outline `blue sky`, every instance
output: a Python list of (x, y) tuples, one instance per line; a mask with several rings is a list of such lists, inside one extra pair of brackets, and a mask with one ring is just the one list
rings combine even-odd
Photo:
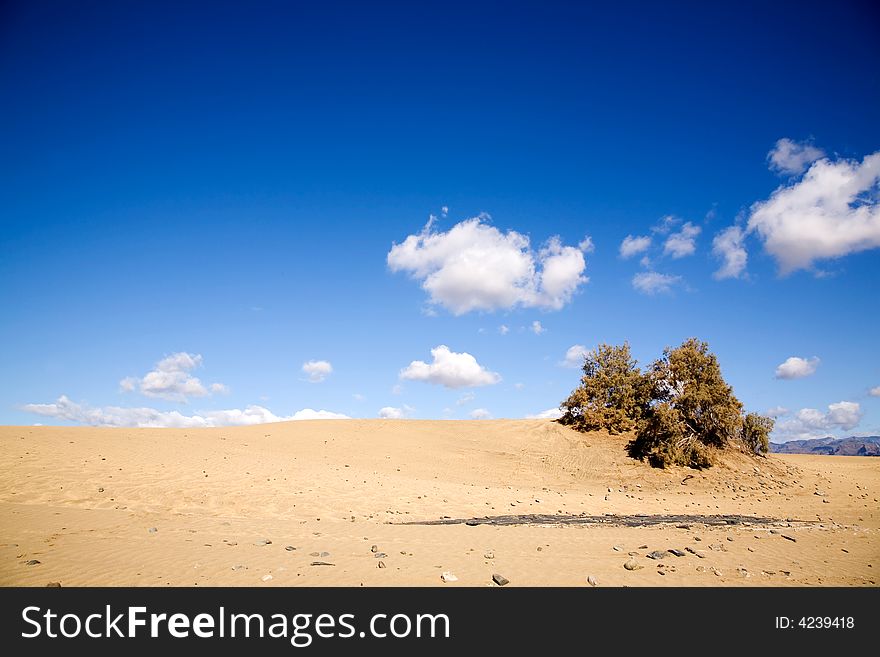
[(0, 14), (0, 174), (0, 308), (0, 423), (201, 426), (331, 414), (425, 418), (520, 417), (552, 410), (578, 382), (578, 370), (563, 365), (570, 348), (628, 340), (643, 365), (691, 335), (709, 341), (737, 394), (750, 409), (778, 414), (776, 439), (880, 432), (880, 358), (877, 347), (880, 270), (880, 121), (880, 21), (869, 3), (615, 5), (614, 9), (546, 3), (387, 4), (293, 3), (6, 3)]

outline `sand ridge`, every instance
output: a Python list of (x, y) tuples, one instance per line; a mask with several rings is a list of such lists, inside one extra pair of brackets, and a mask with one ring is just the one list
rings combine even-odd
[[(547, 420), (440, 421), (388, 420), (299, 421), (295, 422), (215, 429), (109, 429), (54, 427), (0, 427), (0, 585), (175, 585), (184, 586), (397, 585), (492, 586), (492, 573), (500, 573), (516, 585), (586, 586), (589, 574), (602, 586), (677, 585), (876, 585), (879, 550), (877, 505), (880, 460), (863, 457), (773, 455), (763, 460), (735, 454), (707, 472), (676, 468), (659, 471), (625, 456), (626, 436), (578, 433)], [(608, 516), (670, 515), (705, 516), (728, 514), (772, 518), (775, 523), (719, 525), (673, 522), (641, 526), (557, 523), (420, 525), (405, 523), (502, 516)], [(443, 583), (442, 572), (453, 572), (458, 581)], [(622, 565), (632, 559), (639, 567), (628, 571)]]

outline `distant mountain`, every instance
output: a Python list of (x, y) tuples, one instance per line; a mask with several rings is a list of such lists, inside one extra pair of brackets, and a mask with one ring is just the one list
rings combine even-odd
[(851, 437), (838, 439), (830, 437), (806, 440), (794, 440), (783, 443), (770, 443), (770, 453), (807, 454), (832, 455), (861, 456), (880, 456), (880, 436), (868, 436), (866, 437)]

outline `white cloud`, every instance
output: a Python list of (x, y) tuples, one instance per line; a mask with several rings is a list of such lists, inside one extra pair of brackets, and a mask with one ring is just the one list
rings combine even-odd
[(880, 386), (878, 386), (873, 388), (869, 390), (869, 395), (875, 397), (880, 397)]
[(532, 322), (530, 329), (535, 335), (540, 335), (547, 330), (542, 326), (541, 322), (536, 320)]
[(472, 410), (469, 415), (471, 419), (476, 420), (485, 420), (492, 419), (492, 415), (487, 409), (481, 408)]
[(691, 255), (695, 252), (696, 247), (695, 243), (696, 237), (701, 233), (701, 228), (692, 224), (691, 222), (687, 222), (682, 226), (681, 230), (670, 235), (664, 243), (664, 255), (670, 255), (672, 258), (677, 259)]
[(800, 269), (810, 269), (815, 261), (839, 257), (880, 247), (880, 151), (865, 157), (861, 163), (851, 160), (832, 161), (825, 159), (815, 162), (801, 179), (774, 191), (768, 200), (753, 204), (747, 230), (757, 232), (763, 241), (765, 250), (776, 259), (782, 276)]
[(447, 207), (449, 206), (442, 206), (441, 209), (441, 216), (445, 217), (446, 216), (448, 215), (449, 208)]
[(189, 372), (202, 365), (202, 355), (179, 352), (164, 358), (157, 363), (154, 369), (139, 379), (135, 377), (126, 377), (120, 381), (120, 389), (125, 392), (138, 391), (145, 396), (173, 401), (184, 402), (191, 397), (204, 397), (217, 392), (225, 393), (229, 390), (224, 384), (214, 383), (207, 387), (196, 377)]
[(467, 404), (471, 402), (475, 399), (475, 394), (472, 392), (466, 392), (460, 396), (460, 398), (456, 401), (456, 405), (459, 406)]
[(652, 240), (650, 236), (639, 236), (627, 235), (620, 244), (619, 251), (620, 257), (625, 258), (629, 258), (633, 256), (646, 251), (651, 245)]
[(584, 345), (576, 344), (567, 349), (564, 359), (560, 363), (561, 367), (574, 368), (581, 368), (584, 363), (584, 358), (588, 352), (587, 348)]
[(353, 393), (353, 398), (357, 401), (363, 401), (365, 400), (365, 396), (363, 394), (359, 393)]
[(682, 221), (673, 215), (666, 215), (659, 220), (658, 223), (651, 227), (651, 232), (658, 234), (667, 234), (677, 225)]
[(513, 386), (517, 391), (521, 391), (525, 388), (525, 384), (521, 383), (522, 382), (518, 382), (513, 385)]
[(794, 356), (788, 358), (776, 368), (775, 377), (779, 379), (797, 379), (806, 377), (812, 375), (816, 370), (820, 362), (819, 357), (813, 357), (808, 359)]
[(800, 174), (812, 163), (826, 155), (822, 150), (806, 142), (796, 142), (787, 138), (782, 138), (777, 141), (773, 149), (768, 153), (767, 157), (771, 169), (779, 173), (790, 175)]
[(230, 390), (225, 384), (219, 383), (212, 383), (209, 387), (210, 392), (213, 394), (229, 394)]
[(402, 385), (400, 384), (395, 384), (391, 389), (391, 394), (396, 395), (400, 395), (403, 393), (404, 389)]
[(536, 414), (526, 415), (526, 419), (557, 419), (562, 416), (563, 412), (560, 408), (551, 408)]
[(312, 383), (318, 383), (322, 382), (333, 372), (333, 368), (330, 362), (323, 360), (311, 360), (304, 363), (301, 369), (308, 377), (308, 381)]
[[(409, 235), (401, 244), (394, 244), (387, 256), (387, 264), (392, 271), (406, 271), (421, 282), (432, 303), (443, 306), (456, 315), (478, 310), (507, 309), (517, 307), (535, 307), (557, 310), (569, 302), (579, 286), (589, 281), (583, 274), (586, 265), (582, 248), (563, 245), (558, 237), (553, 237), (536, 253), (531, 249), (529, 237), (513, 231), (503, 233), (485, 221), (489, 218), (483, 215), (458, 223), (446, 232), (435, 232), (431, 220), (419, 234)], [(582, 246), (591, 246), (591, 242), (582, 242)]]
[(585, 253), (592, 253), (596, 250), (591, 236), (586, 236), (578, 245), (578, 249)]
[(405, 417), (404, 409), (397, 407), (393, 407), (387, 406), (381, 408), (378, 413), (378, 417), (385, 419), (401, 419)]
[(858, 403), (845, 401), (828, 405), (828, 410), (825, 414), (816, 409), (806, 408), (799, 410), (791, 419), (779, 422), (773, 432), (774, 438), (778, 438), (784, 441), (796, 439), (807, 439), (828, 436), (829, 432), (837, 430), (848, 431), (856, 427), (860, 422), (863, 414)]
[(509, 331), (510, 330), (508, 326), (503, 324), (499, 327), (498, 332), (502, 335), (506, 335)]
[(495, 384), (501, 381), (501, 376), (497, 373), (489, 371), (479, 364), (471, 354), (453, 352), (445, 345), (439, 345), (430, 351), (434, 361), (430, 364), (420, 361), (413, 361), (399, 373), (402, 379), (413, 380), (442, 385), (449, 388), (475, 387)]
[(719, 232), (714, 238), (712, 244), (712, 252), (722, 263), (718, 270), (713, 275), (715, 279), (741, 278), (747, 264), (748, 255), (744, 245), (745, 231), (739, 226), (733, 225)]
[(348, 419), (348, 416), (324, 410), (303, 409), (290, 416), (279, 416), (262, 406), (250, 405), (243, 409), (231, 409), (205, 412), (191, 415), (185, 415), (177, 411), (162, 411), (146, 407), (127, 408), (114, 406), (92, 407), (75, 403), (63, 394), (54, 403), (44, 404), (28, 404), (23, 406), (23, 410), (43, 416), (94, 426), (111, 427), (156, 427), (187, 428), (252, 425), (273, 422), (319, 419)]
[(666, 293), (671, 292), (673, 286), (678, 284), (681, 280), (680, 276), (664, 274), (653, 272), (642, 272), (635, 275), (632, 279), (632, 285), (637, 291), (651, 295), (659, 293)]
[(789, 409), (785, 407), (781, 406), (776, 406), (768, 409), (764, 414), (772, 418), (777, 418), (783, 416), (788, 415)]

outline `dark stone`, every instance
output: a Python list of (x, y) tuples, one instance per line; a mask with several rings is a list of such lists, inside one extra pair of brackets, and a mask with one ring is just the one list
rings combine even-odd
[(492, 579), (496, 584), (500, 586), (504, 586), (510, 583), (508, 579), (501, 575), (496, 573), (492, 575)]
[(669, 549), (668, 552), (669, 552), (675, 556), (680, 557), (684, 557), (686, 553), (681, 550), (677, 549), (672, 548), (674, 549)]
[(652, 559), (657, 560), (665, 558), (666, 553), (658, 550), (655, 550), (646, 555), (648, 558)]

